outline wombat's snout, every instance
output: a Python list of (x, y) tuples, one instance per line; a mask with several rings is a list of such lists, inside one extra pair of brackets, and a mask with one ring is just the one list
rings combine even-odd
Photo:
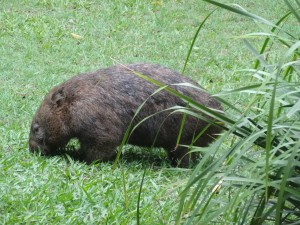
[(39, 146), (35, 141), (30, 138), (29, 143), (29, 151), (31, 152), (35, 152), (39, 150)]
[(49, 150), (44, 146), (45, 147), (41, 147), (33, 138), (30, 138), (29, 143), (29, 151), (32, 153), (39, 152), (40, 154), (45, 156), (50, 154)]

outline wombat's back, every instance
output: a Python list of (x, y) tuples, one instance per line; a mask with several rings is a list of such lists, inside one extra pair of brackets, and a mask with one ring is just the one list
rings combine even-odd
[[(99, 70), (93, 73), (82, 74), (72, 78), (63, 84), (65, 87), (65, 91), (69, 92), (68, 96), (74, 97), (74, 101), (78, 101), (79, 99), (83, 99), (97, 102), (103, 104), (103, 103), (107, 104), (107, 107), (114, 110), (119, 111), (119, 106), (123, 105), (122, 109), (127, 108), (127, 113), (130, 111), (135, 111), (140, 104), (156, 91), (159, 87), (143, 79), (134, 73), (145, 75), (165, 85), (171, 85), (170, 87), (206, 106), (217, 109), (221, 109), (220, 103), (207, 93), (194, 88), (181, 85), (173, 85), (171, 84), (189, 83), (199, 87), (197, 83), (177, 72), (159, 65), (142, 63), (139, 64), (119, 65)], [(186, 105), (183, 101), (165, 91), (162, 91), (150, 97), (149, 102), (154, 101), (155, 104), (163, 104), (165, 107), (177, 105)]]

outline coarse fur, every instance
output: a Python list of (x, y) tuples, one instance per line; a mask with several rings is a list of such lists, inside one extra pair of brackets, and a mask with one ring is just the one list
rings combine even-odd
[[(136, 75), (132, 71), (145, 75), (166, 85), (181, 83), (190, 83), (197, 86), (195, 82), (170, 69), (155, 64), (138, 63), (140, 64), (119, 65), (99, 70), (95, 72), (78, 75), (55, 87), (48, 93), (35, 115), (32, 122), (29, 140), (29, 149), (33, 152), (40, 148), (42, 155), (56, 155), (61, 153), (61, 149), (73, 138), (77, 138), (80, 143), (80, 149), (73, 154), (74, 158), (90, 163), (96, 160), (106, 161), (114, 159), (116, 155), (116, 148), (121, 142), (128, 127), (140, 105), (148, 98), (146, 102), (134, 119), (133, 126), (143, 119), (153, 114), (158, 113), (143, 122), (133, 131), (127, 143), (134, 145), (162, 147), (166, 150), (173, 165), (188, 167), (191, 161), (196, 159), (197, 153), (188, 154), (189, 149), (176, 144), (183, 116), (182, 112), (170, 114), (170, 111), (162, 111), (174, 106), (187, 106), (184, 101), (164, 90), (163, 90), (150, 97), (158, 88), (158, 87)], [(176, 85), (170, 87), (208, 107), (217, 110), (222, 110), (219, 102), (210, 95), (198, 89)], [(194, 137), (204, 129), (208, 123), (187, 115), (180, 141), (180, 145), (190, 145)], [(221, 130), (218, 126), (211, 125), (193, 145), (200, 146), (207, 146)]]

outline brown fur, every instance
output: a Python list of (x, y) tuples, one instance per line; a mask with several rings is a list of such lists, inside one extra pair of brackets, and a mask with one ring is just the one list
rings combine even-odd
[[(31, 126), (29, 142), (30, 152), (40, 149), (43, 155), (55, 155), (60, 153), (59, 149), (64, 147), (72, 138), (77, 138), (80, 143), (80, 149), (77, 156), (73, 156), (91, 164), (95, 160), (112, 160), (116, 155), (116, 148), (120, 143), (137, 109), (158, 87), (134, 74), (131, 70), (150, 77), (164, 84), (187, 83), (198, 84), (176, 72), (158, 65), (148, 64), (132, 64), (125, 66), (115, 66), (99, 70), (93, 73), (81, 74), (55, 87), (48, 93), (34, 117)], [(141, 146), (155, 146), (165, 148), (173, 164), (185, 167), (189, 166), (190, 161), (196, 158), (195, 152), (190, 158), (187, 147), (175, 147), (182, 119), (182, 114), (177, 113), (169, 115), (170, 111), (157, 114), (144, 122), (133, 132), (128, 141), (129, 144)], [(185, 102), (164, 90), (149, 98), (149, 99), (134, 120), (135, 124), (148, 116), (173, 106), (186, 106)], [(171, 87), (208, 107), (221, 110), (220, 103), (208, 94), (190, 87), (176, 86)], [(184, 126), (183, 133), (180, 140), (180, 144), (189, 145), (194, 137), (206, 126), (207, 122), (198, 120), (188, 115)], [(197, 146), (207, 146), (221, 130), (215, 126), (210, 126), (195, 144)]]

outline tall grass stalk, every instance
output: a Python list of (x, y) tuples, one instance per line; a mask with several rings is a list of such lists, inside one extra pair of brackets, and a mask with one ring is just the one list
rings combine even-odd
[[(233, 6), (210, 0), (203, 0), (221, 8), (252, 19), (263, 31), (240, 36), (256, 59), (253, 69), (248, 69), (241, 71), (251, 78), (252, 84), (218, 94), (223, 98), (238, 93), (245, 95), (244, 99), (249, 99), (248, 104), (241, 104), (242, 110), (224, 101), (227, 113), (221, 116), (214, 115), (216, 119), (221, 120), (225, 125), (226, 132), (215, 144), (211, 146), (195, 169), (185, 189), (181, 195), (181, 202), (178, 209), (176, 224), (206, 224), (210, 223), (237, 224), (264, 224), (268, 221), (272, 221), (276, 224), (288, 223), (297, 224), (300, 219), (300, 122), (300, 65), (299, 56), (300, 52), (299, 27), (300, 22), (299, 3), (285, 0), (288, 10), (275, 24), (264, 18), (246, 11), (242, 7), (234, 5)], [(251, 42), (252, 40), (265, 38), (259, 52)], [(210, 13), (200, 25), (193, 40), (193, 45), (204, 23), (212, 13)], [(238, 137), (233, 142), (225, 141), (233, 135)], [(294, 26), (294, 29), (287, 29), (288, 25)], [(192, 56), (190, 50), (187, 59)]]

